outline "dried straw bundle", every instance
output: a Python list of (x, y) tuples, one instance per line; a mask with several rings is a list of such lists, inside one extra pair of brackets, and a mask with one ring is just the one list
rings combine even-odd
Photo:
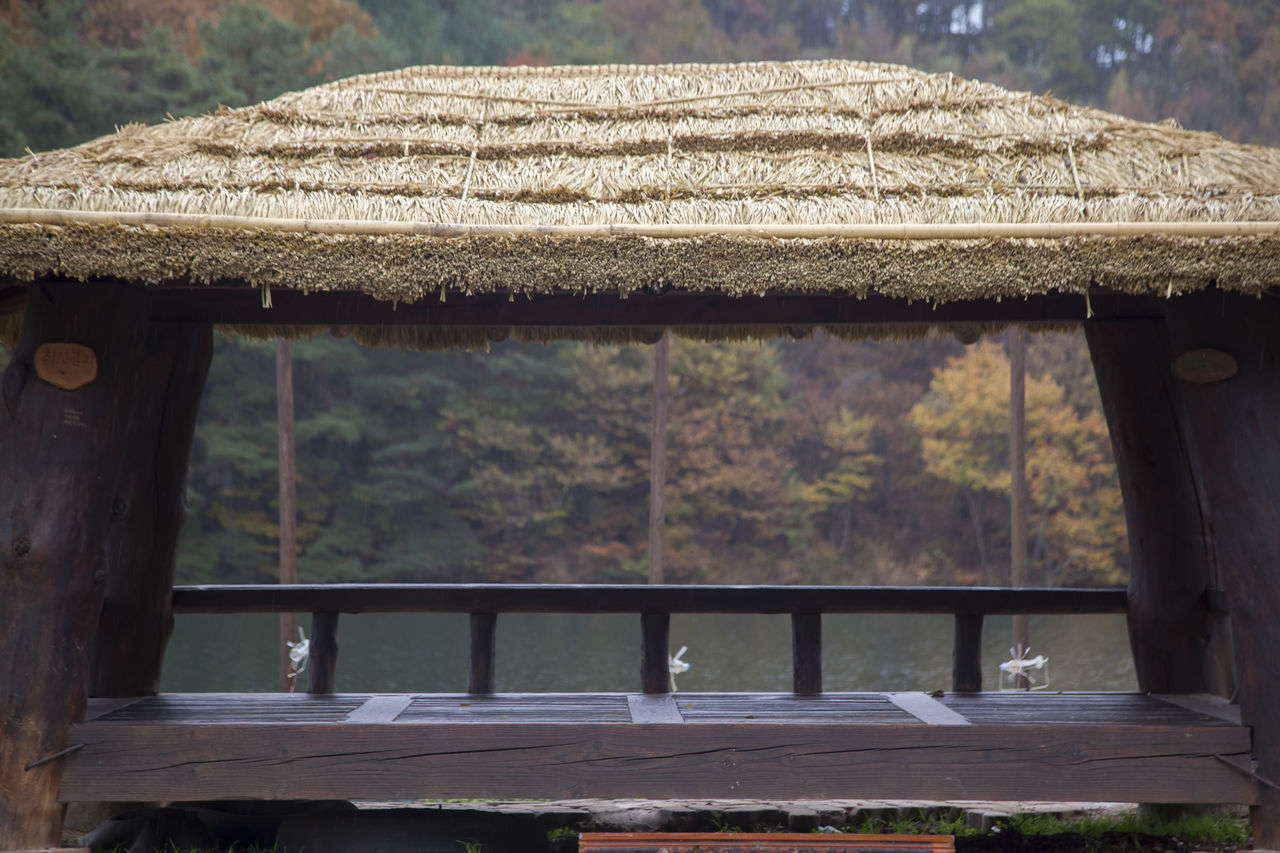
[(478, 68), (427, 67), (351, 78), (251, 107), (149, 127), (131, 126), (80, 147), (0, 162), (0, 276), (118, 277), (147, 283), (236, 281), (308, 291), (360, 290), (383, 299), (405, 301), (448, 292), (715, 291), (740, 295), (773, 292), (869, 293), (935, 301), (1082, 290), (1095, 283), (1130, 292), (1167, 294), (1208, 284), (1257, 293), (1280, 284), (1280, 150), (1239, 145), (1170, 124), (1146, 124), (1049, 98), (895, 66), (845, 61), (642, 67)]

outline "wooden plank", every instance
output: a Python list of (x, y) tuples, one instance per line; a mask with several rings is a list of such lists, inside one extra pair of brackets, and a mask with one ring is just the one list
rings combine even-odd
[(897, 692), (884, 695), (895, 705), (915, 717), (922, 722), (931, 725), (951, 726), (962, 725), (971, 725), (970, 721), (960, 714), (925, 693), (919, 692)]
[(578, 849), (581, 853), (729, 853), (733, 851), (751, 851), (755, 853), (817, 853), (829, 850), (850, 853), (877, 853), (881, 851), (897, 851), (901, 853), (953, 853), (955, 848), (953, 836), (919, 835), (786, 833), (671, 833), (605, 832), (606, 833), (580, 833)]
[(678, 724), (684, 722), (673, 696), (669, 695), (643, 694), (628, 694), (627, 699), (632, 722), (639, 724)]
[(883, 798), (1185, 802), (1254, 802), (1254, 781), (1216, 758), (1247, 763), (1250, 747), (1248, 729), (1228, 726), (910, 726), (521, 724), (499, 721), (485, 724), (290, 725), (233, 723), (215, 726), (154, 725), (93, 722), (74, 728), (73, 740), (87, 745), (66, 758), (62, 800), (136, 799), (145, 800), (474, 797), (577, 798), (584, 797)]
[[(861, 296), (791, 295), (749, 299), (715, 294), (628, 294), (625, 299), (614, 294), (520, 296), (513, 300), (505, 293), (450, 296), (445, 302), (432, 295), (414, 303), (389, 303), (359, 293), (306, 293), (282, 288), (273, 290), (272, 307), (264, 309), (258, 287), (219, 287), (203, 284), (193, 288), (169, 287), (154, 289), (151, 318), (158, 322), (201, 322), (243, 325), (396, 326), (404, 325), (499, 326), (615, 326), (670, 328), (684, 326), (794, 326), (851, 324), (934, 325), (1003, 322), (1084, 322), (1086, 311), (1085, 299), (1076, 294), (1031, 295), (1017, 300), (971, 300), (938, 304), (889, 298), (872, 292)], [(1128, 295), (1094, 287), (1089, 301), (1095, 318), (1163, 317), (1163, 298)]]
[(119, 710), (150, 698), (149, 696), (134, 697), (92, 698), (88, 700), (85, 716), (85, 722), (106, 716)]
[(1231, 703), (1228, 699), (1211, 694), (1151, 694), (1155, 698), (1204, 715), (1214, 717), (1236, 725), (1241, 725), (1241, 710), (1239, 705)]
[(981, 644), (984, 615), (980, 613), (963, 613), (955, 615), (953, 651), (953, 678), (952, 691), (957, 692), (981, 692), (983, 681), (981, 659)]
[(822, 630), (820, 613), (792, 613), (793, 691), (798, 694), (820, 694), (823, 689), (822, 653)]
[(909, 613), (1064, 614), (1125, 612), (1126, 596), (1124, 589), (1040, 588), (792, 586), (479, 584), (345, 584), (288, 586), (270, 584), (262, 585), (187, 586), (174, 588), (174, 612), (237, 613), (241, 612), (328, 611), (347, 613), (399, 612), (692, 613)]
[(396, 695), (376, 695), (369, 698), (364, 704), (347, 714), (344, 722), (350, 724), (385, 724), (394, 722), (413, 702), (415, 696), (398, 694)]

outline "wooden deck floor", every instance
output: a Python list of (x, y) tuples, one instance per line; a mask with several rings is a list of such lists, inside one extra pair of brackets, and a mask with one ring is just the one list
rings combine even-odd
[(84, 744), (66, 759), (62, 800), (151, 800), (341, 798), (600, 797), (885, 798), (1254, 803), (1258, 795), (1249, 772), (1250, 736), (1234, 707), (1206, 697), (1155, 697), (1136, 694), (999, 693), (930, 695), (921, 693), (741, 694), (682, 694), (393, 695), (169, 694), (134, 700), (91, 700), (87, 721), (72, 729), (71, 744)]

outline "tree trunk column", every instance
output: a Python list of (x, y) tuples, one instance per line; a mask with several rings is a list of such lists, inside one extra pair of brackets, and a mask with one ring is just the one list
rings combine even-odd
[[(1209, 534), (1229, 603), (1243, 723), (1252, 726), (1257, 774), (1272, 780), (1280, 778), (1280, 651), (1280, 451), (1280, 300), (1273, 296), (1254, 298), (1213, 290), (1172, 300), (1167, 311), (1170, 342), (1187, 408), (1203, 486), (1211, 507)], [(1280, 789), (1259, 784), (1260, 803), (1252, 812), (1255, 847), (1280, 850)], [(1197, 365), (1222, 363), (1222, 353), (1233, 357), (1237, 372), (1227, 377), (1200, 370)]]
[(1180, 382), (1173, 377), (1166, 322), (1158, 320), (1088, 321), (1085, 329), (1106, 417), (1124, 501), (1131, 564), (1128, 597), (1129, 632), (1140, 690), (1158, 693), (1217, 693), (1228, 697), (1233, 689), (1229, 638), (1221, 620), (1213, 618), (1205, 602), (1205, 589), (1217, 583), (1211, 544), (1207, 537), (1207, 507), (1198, 486), (1197, 462), (1191, 443)]
[(177, 541), (185, 514), (185, 488), (189, 457), (199, 403), (211, 359), (213, 333), (210, 325), (167, 324), (154, 326), (148, 332), (146, 361), (134, 377), (136, 406), (130, 420), (127, 457), (132, 461), (123, 474), (112, 508), (107, 550), (110, 570), (105, 583), (103, 607), (96, 641), (89, 696), (124, 697), (152, 694), (157, 690), (164, 648), (172, 631), (171, 595)]
[[(91, 656), (109, 566), (108, 533), (124, 473), (138, 464), (129, 457), (129, 428), (136, 404), (136, 382), (146, 357), (147, 297), (141, 289), (121, 285), (56, 283), (31, 286), (22, 336), (0, 387), (0, 558), (0, 753), (0, 850), (46, 847), (60, 843), (62, 809), (57, 800), (62, 764), (55, 756), (67, 749), (68, 726), (83, 716)], [(74, 343), (90, 348), (96, 359), (97, 378), (74, 390), (65, 390), (36, 375), (37, 348), (46, 343)], [(45, 359), (45, 376), (53, 376), (60, 359)]]

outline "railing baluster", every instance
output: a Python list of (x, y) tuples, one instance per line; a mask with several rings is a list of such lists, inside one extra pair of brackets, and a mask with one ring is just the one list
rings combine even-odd
[(796, 694), (817, 694), (823, 691), (821, 614), (812, 612), (800, 613), (792, 613), (793, 689)]
[(642, 687), (644, 693), (666, 693), (670, 691), (669, 652), (669, 613), (641, 613), (642, 643), (642, 656), (641, 665)]
[(309, 658), (307, 666), (307, 692), (311, 694), (326, 694), (335, 692), (336, 678), (336, 668), (339, 649), (337, 635), (339, 614), (331, 610), (312, 613), (312, 630), (309, 642)]
[(480, 612), (470, 614), (470, 639), (468, 692), (474, 694), (492, 694), (495, 690), (495, 646), (497, 617), (497, 613)]
[(957, 692), (973, 693), (982, 692), (981, 643), (984, 613), (957, 613), (955, 617), (955, 624), (953, 654), (953, 676), (952, 691)]

